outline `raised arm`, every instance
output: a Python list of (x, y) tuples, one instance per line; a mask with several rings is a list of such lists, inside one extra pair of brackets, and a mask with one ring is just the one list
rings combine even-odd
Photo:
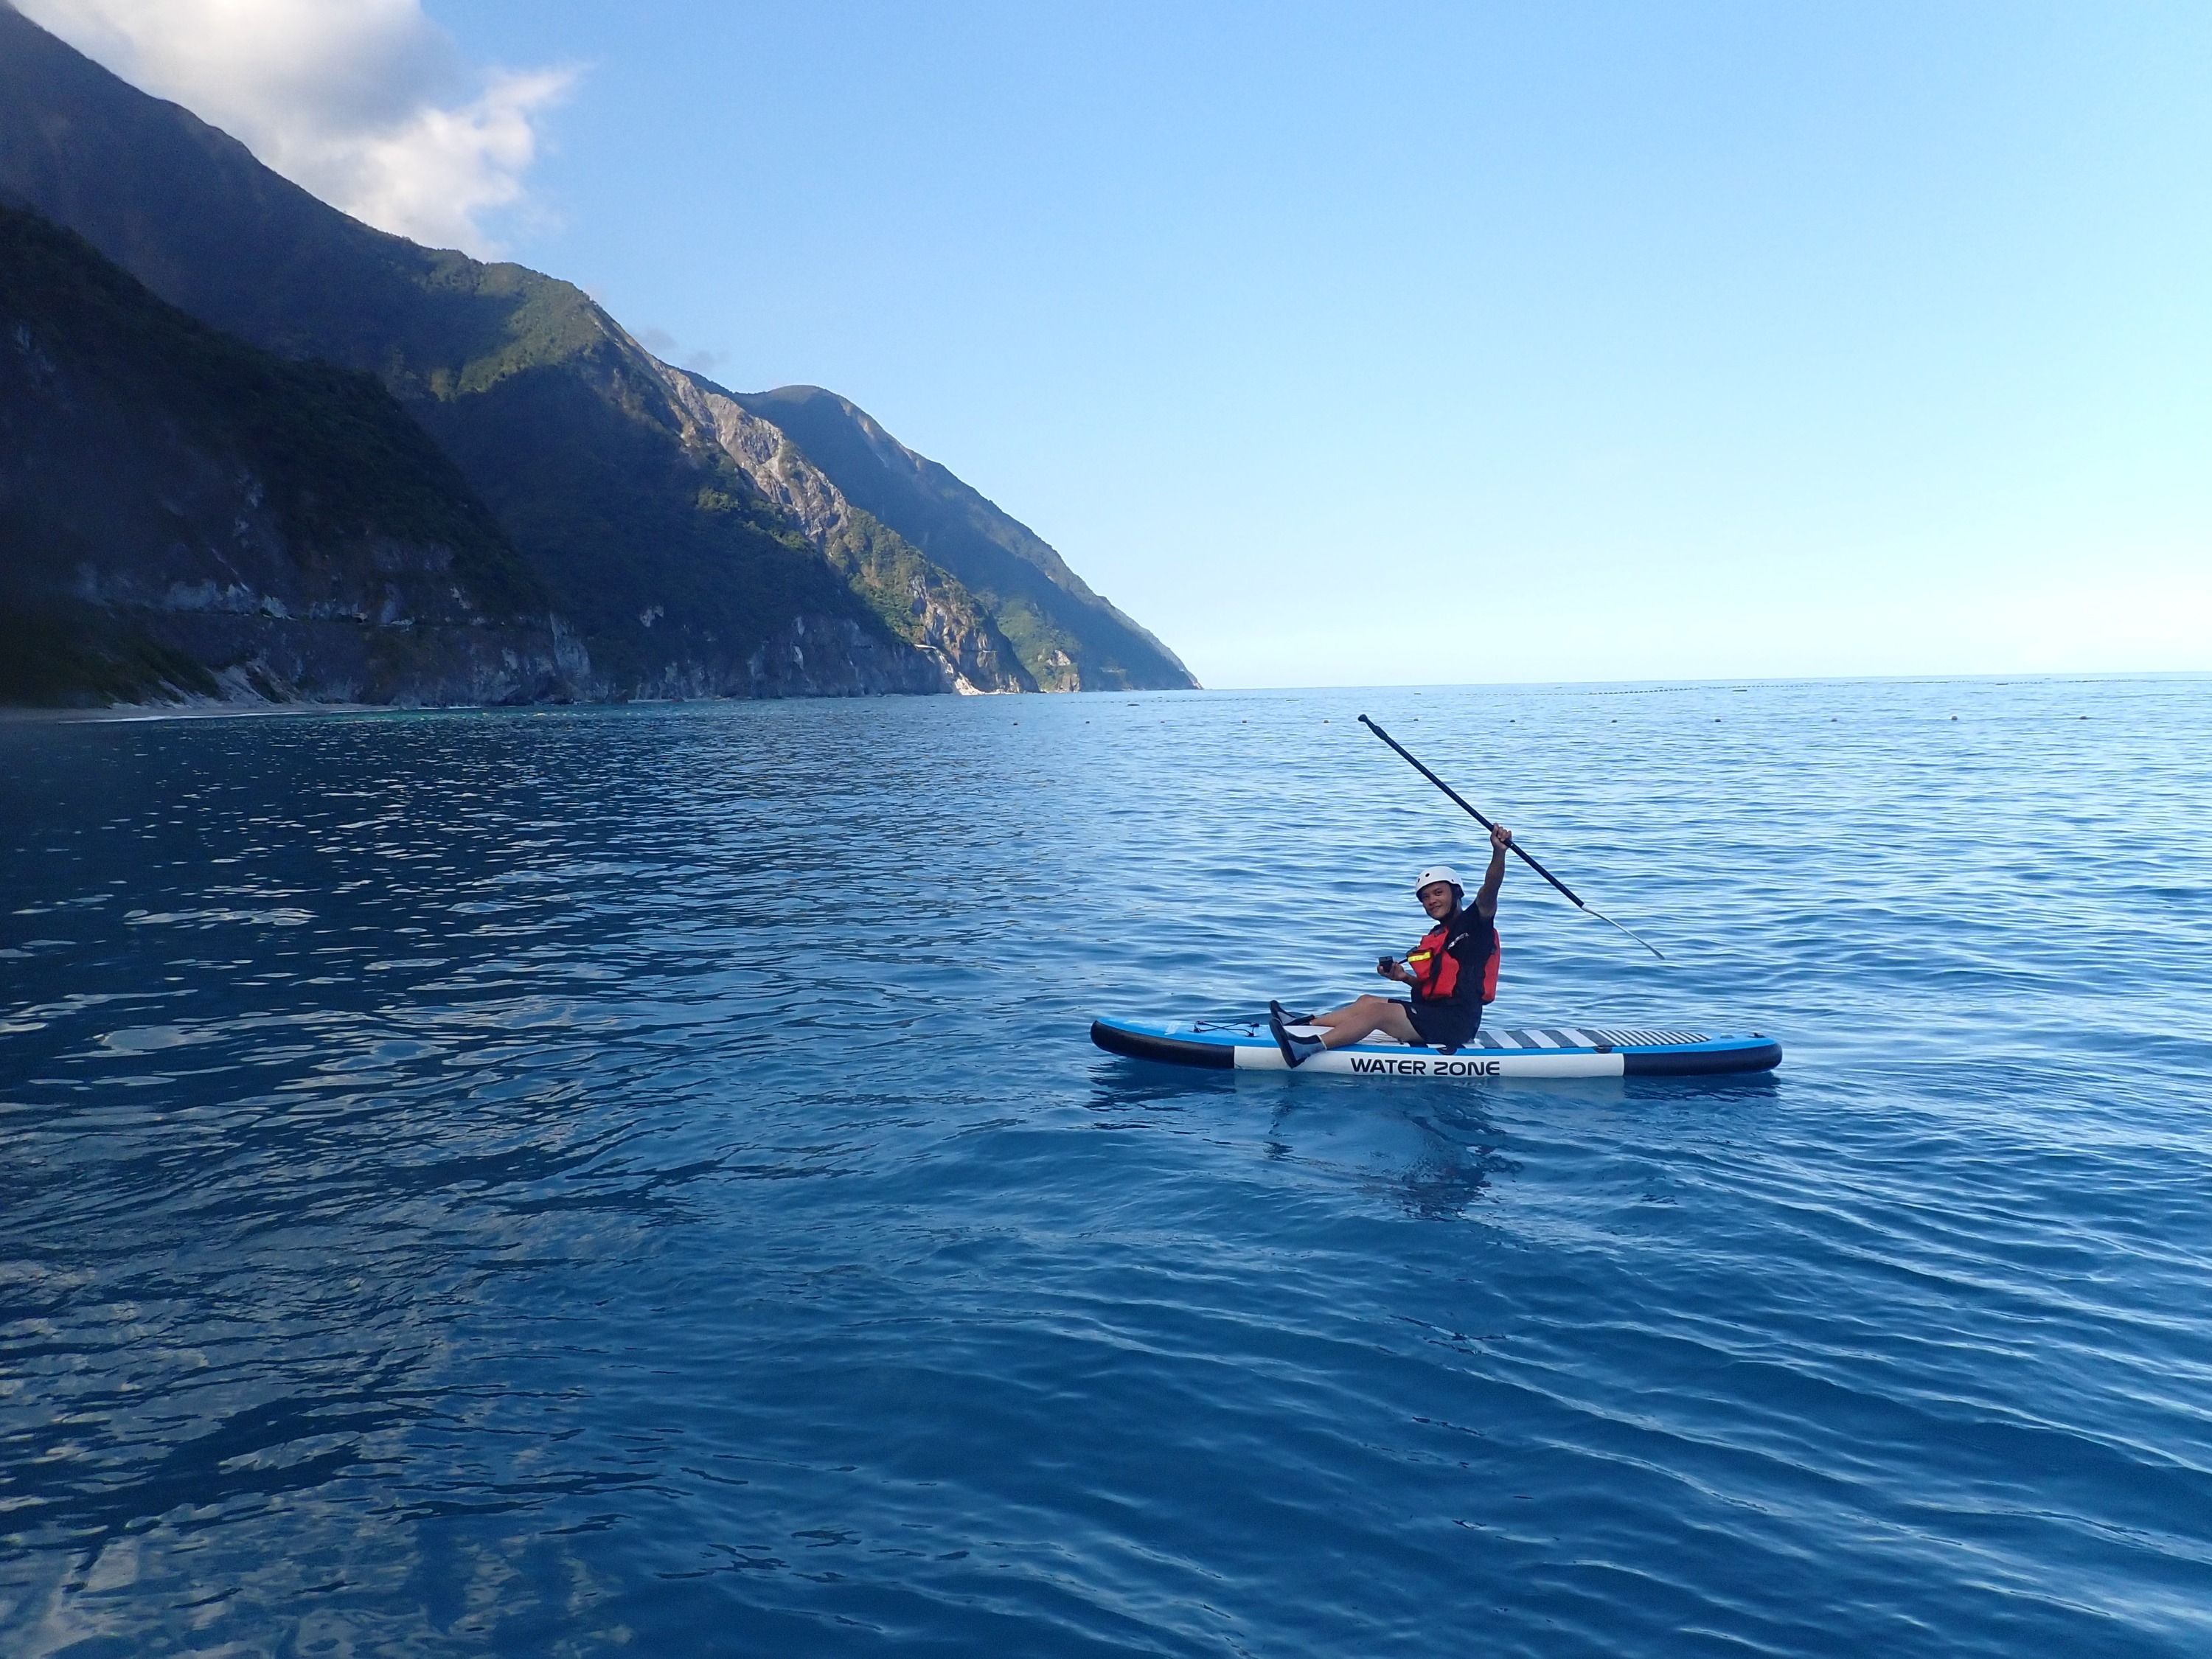
[(1494, 919), (1504, 872), (1506, 852), (1511, 842), (1511, 832), (1503, 824), (1493, 825), (1491, 837), (1492, 850), (1484, 879), (1474, 901), (1474, 908), (1486, 921)]

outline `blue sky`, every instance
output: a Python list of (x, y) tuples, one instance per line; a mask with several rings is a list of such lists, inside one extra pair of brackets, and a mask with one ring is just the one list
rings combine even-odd
[(659, 349), (740, 389), (802, 380), (836, 387), (1035, 527), (1214, 685), (2212, 668), (2212, 8), (2120, 3), (889, 6), (422, 0), (475, 70), (574, 68), (565, 96), (538, 109), (526, 199), (483, 220), (517, 259), (583, 283)]

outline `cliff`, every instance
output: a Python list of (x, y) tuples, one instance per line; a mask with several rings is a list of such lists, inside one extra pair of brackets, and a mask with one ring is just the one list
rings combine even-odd
[(963, 692), (1038, 690), (1010, 643), (967, 589), (870, 514), (858, 508), (772, 424), (750, 414), (733, 395), (699, 376), (663, 365), (665, 374), (681, 403), (768, 501), (786, 511), (811, 543), (892, 630), (937, 663), (951, 687)]
[(219, 334), (161, 301), (76, 237), (23, 210), (0, 208), (0, 700), (74, 703), (194, 696), (416, 703), (565, 700), (590, 678), (587, 657), (550, 617), (547, 594), (453, 466), (373, 377), (283, 360)]
[(460, 472), (565, 632), (560, 694), (592, 698), (1020, 690), (1192, 683), (1154, 641), (1164, 672), (1125, 646), (1103, 646), (1052, 609), (1070, 593), (1094, 632), (1118, 617), (1060, 564), (1035, 592), (930, 524), (952, 556), (931, 551), (902, 521), (742, 398), (659, 362), (579, 289), (525, 268), (419, 246), (351, 220), (264, 167), (240, 144), (177, 106), (138, 93), (0, 3), (0, 195), (71, 229), (182, 312), (277, 356), (372, 374)]
[(1085, 584), (1054, 548), (943, 466), (905, 447), (849, 400), (815, 386), (791, 386), (735, 398), (744, 409), (778, 428), (851, 501), (893, 529), (974, 593), (1011, 643), (1024, 668), (1044, 690), (1187, 689), (1198, 683), (1164, 644)]
[(354, 222), (263, 167), (241, 145), (178, 107), (137, 92), (11, 11), (0, 7), (0, 193), (69, 227), (186, 313), (271, 352), (374, 374), (460, 470), (590, 657), (589, 697), (942, 690), (943, 672), (886, 626), (712, 440), (684, 418), (657, 363), (580, 289), (532, 271), (425, 248)]

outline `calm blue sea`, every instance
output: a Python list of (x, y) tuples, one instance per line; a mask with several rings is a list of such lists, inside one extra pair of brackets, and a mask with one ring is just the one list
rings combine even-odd
[[(2212, 681), (2187, 679), (1107, 696), (8, 725), (0, 747), (0, 1652), (30, 1655), (1863, 1656), (2204, 1655), (2212, 1632)], [(1502, 1024), (1676, 1023), (1779, 1034), (1787, 1059), (1771, 1078), (1465, 1085), (1188, 1073), (1108, 1058), (1086, 1040), (1092, 1014), (1237, 1012), (1357, 991), (1425, 926), (1406, 889), (1424, 862), (1480, 863), (1479, 832), (1353, 720), (1370, 712), (1574, 884), (1668, 953), (1662, 965), (1515, 869), (1506, 884)]]

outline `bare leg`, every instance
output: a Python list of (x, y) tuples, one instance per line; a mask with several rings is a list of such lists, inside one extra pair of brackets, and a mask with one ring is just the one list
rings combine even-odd
[(1413, 1029), (1405, 1006), (1396, 1000), (1370, 994), (1362, 996), (1343, 1007), (1314, 1017), (1310, 1024), (1324, 1028), (1323, 1044), (1331, 1049), (1347, 1046), (1380, 1030), (1403, 1042), (1420, 1046), (1423, 1041)]

